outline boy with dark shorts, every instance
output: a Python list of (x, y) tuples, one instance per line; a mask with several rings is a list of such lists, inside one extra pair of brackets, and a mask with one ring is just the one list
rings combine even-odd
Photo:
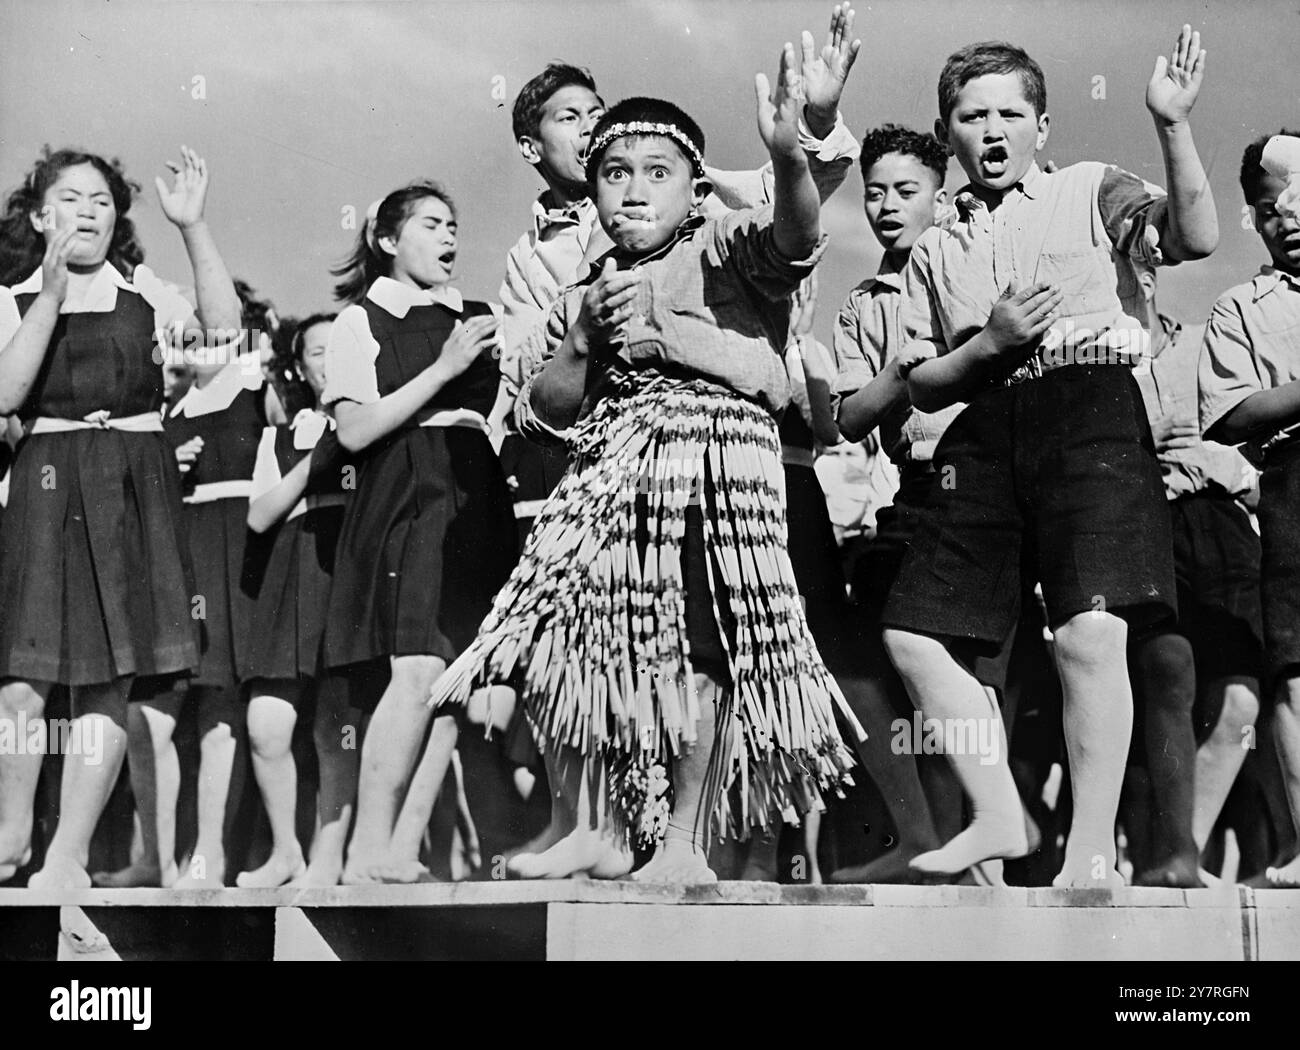
[(1259, 707), (1259, 676), (1262, 663), (1259, 538), (1242, 503), (1256, 492), (1258, 474), (1237, 450), (1201, 438), (1196, 420), (1197, 370), (1203, 329), (1187, 329), (1156, 309), (1154, 270), (1133, 266), (1130, 315), (1142, 318), (1152, 336), (1150, 363), (1135, 368), (1160, 462), (1171, 521), (1179, 621), (1129, 644), (1129, 660), (1135, 698), (1135, 725), (1125, 786), (1125, 826), (1137, 885), (1195, 887), (1203, 885), (1198, 859), (1245, 758)]
[[(1197, 34), (1185, 25), (1171, 59), (1159, 58), (1145, 95), (1164, 154), (1169, 196), (1117, 168), (1085, 162), (1048, 174), (1034, 163), (1049, 128), (1043, 72), (1021, 49), (1002, 43), (973, 44), (950, 57), (940, 77), (938, 132), (972, 181), (955, 199), (958, 215), (949, 228), (930, 230), (916, 243), (908, 266), (903, 327), (924, 360), (908, 374), (911, 402), (923, 411), (968, 401), (935, 450), (936, 467), (947, 480), (921, 525), (882, 616), (889, 654), (922, 713), (956, 726), (993, 720), (988, 733), (1002, 733), (1001, 716), (956, 654), (962, 642), (1000, 643), (1018, 619), (1023, 579), (1041, 581), (1063, 687), (1065, 728), (1075, 812), (1058, 886), (1122, 884), (1115, 867), (1114, 825), (1132, 718), (1132, 701), (1124, 656), (1128, 626), (1145, 627), (1174, 613), (1173, 564), (1163, 490), (1142, 400), (1129, 368), (1142, 326), (1124, 313), (1117, 295), (1116, 255), (1155, 264), (1204, 257), (1217, 245), (1217, 218), (1187, 120), (1200, 88), (1204, 61)], [(1022, 809), (1003, 749), (994, 763), (964, 747), (945, 749), (972, 805), (972, 823), (943, 848), (913, 859), (912, 866), (925, 873), (954, 873), (989, 858), (1021, 856), (1027, 847)]]
[[(1278, 698), (1273, 727), (1293, 821), (1300, 829), (1300, 542), (1296, 528), (1300, 517), (1300, 441), (1296, 440), (1300, 414), (1300, 238), (1300, 216), (1295, 208), (1296, 188), (1300, 180), (1300, 133), (1285, 131), (1273, 138), (1254, 141), (1245, 151), (1239, 182), (1271, 261), (1252, 280), (1231, 289), (1219, 298), (1210, 316), (1200, 359), (1200, 423), (1206, 438), (1242, 444), (1242, 451), (1263, 470), (1258, 511), (1262, 545), (1261, 581), (1268, 690)], [(1300, 856), (1293, 854), (1267, 870), (1267, 885), (1300, 887)]]

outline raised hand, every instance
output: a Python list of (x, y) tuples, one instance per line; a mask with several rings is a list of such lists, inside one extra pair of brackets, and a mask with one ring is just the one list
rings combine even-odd
[(1171, 57), (1158, 56), (1152, 76), (1147, 86), (1146, 103), (1148, 109), (1156, 120), (1165, 124), (1178, 124), (1186, 121), (1197, 99), (1203, 77), (1206, 53), (1200, 46), (1200, 32), (1192, 32), (1190, 25), (1183, 25)]
[(812, 33), (804, 31), (801, 36), (802, 60), (801, 71), (805, 92), (805, 116), (810, 130), (817, 138), (823, 138), (833, 128), (841, 97), (850, 71), (861, 47), (861, 40), (851, 38), (855, 14), (849, 3), (839, 3), (833, 10), (825, 46), (817, 53)]
[(464, 373), (482, 353), (491, 351), (494, 346), (498, 322), (495, 315), (476, 315), (457, 323), (444, 344), (437, 360), (432, 367), (442, 367), (446, 374), (454, 378)]
[(165, 164), (175, 177), (170, 191), (161, 176), (154, 179), (162, 209), (167, 219), (182, 230), (202, 222), (209, 177), (205, 161), (186, 146), (181, 146), (182, 166), (170, 161)]
[(805, 337), (811, 335), (813, 329), (818, 295), (818, 279), (815, 270), (799, 286), (792, 295), (791, 332), (793, 337)]
[(609, 342), (631, 318), (641, 277), (637, 270), (618, 271), (614, 259), (607, 258), (599, 276), (588, 288), (583, 297), (576, 324), (581, 333), (584, 350), (591, 345)]
[(802, 156), (798, 132), (798, 115), (804, 92), (802, 79), (798, 73), (793, 45), (787, 42), (783, 47), (775, 87), (770, 86), (766, 74), (756, 74), (755, 85), (759, 133), (773, 161)]
[(78, 230), (76, 225), (70, 225), (57, 232), (48, 240), (42, 262), (42, 293), (61, 305), (66, 297), (68, 284), (68, 260), (77, 243)]

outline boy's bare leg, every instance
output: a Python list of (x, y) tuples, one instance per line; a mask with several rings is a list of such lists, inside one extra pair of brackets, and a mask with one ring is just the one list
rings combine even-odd
[(1062, 869), (1052, 884), (1058, 887), (1096, 887), (1124, 885), (1116, 867), (1115, 824), (1133, 718), (1131, 687), (1125, 658), (1127, 626), (1123, 620), (1107, 612), (1092, 610), (1076, 615), (1054, 630), (1054, 649), (1063, 692), (1064, 727), (1070, 771), (1074, 811)]
[(1193, 817), (1193, 835), (1199, 855), (1205, 846), (1250, 748), (1254, 746), (1254, 727), (1260, 708), (1258, 680), (1245, 676), (1219, 679), (1208, 684), (1209, 693), (1223, 697), (1220, 714), (1211, 734), (1197, 751), (1195, 777), (1195, 803)]
[(674, 805), (664, 839), (651, 861), (632, 875), (634, 880), (650, 883), (698, 884), (717, 882), (717, 877), (707, 864), (709, 814), (700, 811), (704, 802), (704, 785), (716, 734), (717, 703), (721, 686), (706, 674), (696, 674), (695, 679), (701, 713), (695, 743), (673, 762)]
[(925, 874), (955, 875), (985, 860), (1023, 856), (1028, 846), (1020, 797), (1010, 771), (1005, 734), (1000, 714), (982, 685), (951, 654), (944, 642), (935, 637), (888, 628), (884, 634), (886, 648), (913, 700), (926, 718), (936, 718), (948, 725), (967, 724), (967, 720), (996, 720), (990, 728), (999, 744), (997, 756), (982, 756), (976, 751), (946, 754), (951, 766), (972, 804), (972, 823), (941, 848), (917, 856), (910, 866)]
[(175, 859), (176, 812), (180, 785), (179, 758), (173, 741), (177, 711), (175, 703), (131, 702), (128, 709), (128, 768), (132, 792), (135, 798), (142, 849), (140, 858), (117, 872), (94, 873), (94, 885), (107, 888), (154, 887), (171, 888), (179, 875)]
[(410, 655), (391, 657), (391, 677), (371, 719), (362, 748), (359, 775), (356, 825), (342, 876), (344, 885), (377, 881), (372, 871), (387, 864), (395, 821), (432, 714), (427, 702), (434, 682), (444, 668), (444, 661), (432, 656)]
[(1190, 642), (1180, 634), (1167, 633), (1155, 636), (1136, 648), (1135, 659), (1145, 698), (1145, 749), (1151, 796), (1151, 849), (1148, 864), (1135, 871), (1135, 885), (1193, 888), (1204, 885), (1198, 875), (1198, 854), (1192, 830), (1196, 744), (1192, 716), (1196, 687), (1194, 657)]
[[(1300, 677), (1291, 677), (1279, 683), (1273, 731), (1288, 804), (1295, 830), (1300, 834)], [(1268, 881), (1275, 885), (1300, 887), (1300, 851), (1279, 867), (1267, 868)]]
[(275, 888), (305, 873), (305, 862), (296, 831), (297, 774), (291, 747), (297, 717), (294, 704), (300, 689), (299, 682), (260, 682), (255, 687), (248, 706), (248, 729), (254, 772), (268, 817), (272, 836), (272, 851), (263, 867), (238, 874), (235, 884), (242, 888)]
[(318, 684), (316, 718), (313, 727), (313, 736), (319, 765), (318, 828), (311, 850), (311, 857), (306, 873), (293, 885), (309, 888), (327, 888), (337, 885), (342, 875), (346, 842), (355, 806), (358, 773), (360, 709), (350, 706), (348, 683), (340, 676), (326, 675)]
[(57, 829), (48, 849), (43, 868), (29, 879), (29, 888), (50, 890), (90, 888), (91, 881), (86, 869), (92, 837), (121, 769), (127, 751), (127, 728), (105, 712), (121, 707), (123, 715), (130, 679), (122, 679), (110, 684), (77, 688), (73, 695), (80, 713), (74, 720), (74, 740), (82, 743), (82, 754), (65, 754), (60, 795), (60, 814)]
[(507, 856), (507, 869), (514, 874), (519, 874), (517, 860), (527, 870), (532, 863), (531, 858), (545, 852), (576, 829), (578, 822), (578, 809), (581, 786), (581, 755), (576, 749), (566, 746), (548, 746), (543, 755), (551, 799), (551, 817), (547, 827), (534, 838)]
[(899, 841), (890, 851), (864, 864), (836, 870), (829, 878), (832, 883), (893, 883), (911, 881), (919, 877), (910, 867), (910, 861), (920, 854), (937, 849), (941, 844), (913, 755), (892, 753), (894, 710), (887, 697), (885, 684), (878, 679), (841, 675), (838, 680), (847, 701), (867, 734), (866, 741), (855, 741), (855, 750), (867, 773), (879, 789), (899, 835)]
[[(0, 884), (8, 881), (29, 861), (34, 802), (43, 754), (20, 754), (0, 755)], [(14, 733), (26, 732), (33, 723), (43, 718), (46, 700), (52, 687), (50, 683), (7, 679), (0, 687), (0, 717), (10, 725)]]

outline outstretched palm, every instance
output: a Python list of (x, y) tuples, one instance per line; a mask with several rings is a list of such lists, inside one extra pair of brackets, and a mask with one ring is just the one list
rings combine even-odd
[(803, 83), (797, 71), (793, 45), (787, 42), (783, 49), (775, 85), (770, 87), (766, 75), (756, 74), (755, 85), (758, 104), (758, 123), (760, 135), (771, 158), (795, 156), (800, 153), (798, 126), (799, 107), (803, 97)]
[(1192, 32), (1190, 25), (1184, 25), (1170, 58), (1158, 57), (1146, 94), (1146, 106), (1155, 118), (1166, 123), (1180, 123), (1187, 119), (1197, 99), (1203, 77), (1206, 52), (1200, 48), (1200, 32)]
[(183, 166), (170, 161), (166, 165), (174, 175), (173, 185), (169, 190), (162, 177), (156, 177), (155, 182), (162, 210), (169, 221), (183, 229), (201, 222), (209, 179), (205, 161), (190, 149), (182, 145), (181, 150)]
[(815, 52), (813, 35), (805, 30), (801, 35), (802, 57), (801, 72), (805, 87), (806, 105), (811, 117), (826, 124), (833, 123), (847, 79), (861, 46), (860, 40), (851, 39), (852, 30), (855, 13), (847, 2), (834, 7), (826, 43), (819, 53)]

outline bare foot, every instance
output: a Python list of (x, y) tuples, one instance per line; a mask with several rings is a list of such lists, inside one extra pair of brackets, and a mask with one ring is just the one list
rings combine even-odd
[(1265, 873), (1268, 887), (1285, 888), (1300, 888), (1300, 856), (1280, 867), (1267, 867)]
[(162, 872), (157, 864), (137, 863), (113, 872), (97, 872), (92, 875), (92, 881), (95, 886), (105, 888), (132, 888), (155, 887), (169, 888), (175, 884), (178, 878), (178, 868), (173, 862), (166, 872)]
[(386, 865), (388, 859), (381, 854), (372, 856), (354, 853), (349, 856), (341, 874), (340, 881), (342, 885), (364, 885), (375, 884), (381, 881), (373, 872)]
[[(507, 863), (507, 871), (519, 879), (560, 879), (591, 871), (599, 866), (604, 871), (617, 867), (617, 862), (609, 862), (607, 854), (613, 843), (599, 831), (583, 827), (577, 829), (540, 854), (519, 854)], [(620, 876), (600, 875), (605, 878)]]
[(717, 876), (708, 866), (706, 857), (690, 840), (678, 839), (665, 839), (650, 862), (630, 876), (634, 881), (650, 884), (710, 884), (718, 882)]
[(1051, 885), (1055, 888), (1094, 889), (1113, 889), (1123, 888), (1126, 884), (1122, 875), (1113, 868), (1100, 878), (1094, 877), (1092, 866), (1077, 870), (1067, 866), (1054, 879)]
[(30, 863), (31, 857), (31, 849), (27, 848), (17, 861), (4, 862), (0, 862), (0, 884), (7, 882), (15, 876), (17, 872)]
[(601, 857), (587, 872), (588, 876), (594, 879), (603, 879), (610, 880), (623, 878), (630, 872), (633, 864), (633, 855), (622, 842), (616, 842), (611, 838), (605, 840), (605, 848)]
[(838, 869), (830, 875), (830, 882), (834, 884), (856, 883), (869, 884), (905, 884), (918, 883), (924, 880), (924, 875), (910, 867), (910, 863), (921, 851), (901, 844), (884, 854), (864, 864)]
[(300, 850), (296, 850), (291, 854), (273, 853), (263, 866), (255, 870), (242, 872), (236, 876), (236, 885), (241, 888), (259, 889), (264, 888), (276, 888), (305, 874), (306, 866)]
[(553, 820), (545, 829), (531, 840), (518, 848), (507, 852), (505, 856), (508, 870), (513, 874), (512, 865), (514, 858), (525, 855), (538, 855), (545, 852), (557, 844), (574, 830), (573, 825), (567, 828), (562, 824)]
[(224, 889), (225, 868), (223, 856), (209, 861), (202, 855), (196, 854), (185, 867), (182, 874), (177, 878), (172, 888), (180, 890)]
[(405, 884), (439, 882), (425, 866), (413, 860), (376, 865), (367, 873), (373, 882), (388, 884)]
[(71, 859), (51, 856), (47, 855), (44, 867), (29, 878), (28, 888), (38, 890), (70, 890), (91, 888), (92, 883), (89, 875), (81, 865)]
[(976, 864), (989, 859), (1007, 859), (1021, 857), (1027, 853), (1028, 845), (1022, 814), (1018, 812), (1011, 819), (1003, 820), (991, 816), (977, 819), (941, 848), (917, 856), (911, 862), (911, 867), (925, 874), (957, 875)]
[(1136, 875), (1133, 884), (1140, 887), (1202, 888), (1206, 885), (1200, 877), (1198, 867), (1194, 858), (1174, 857), (1163, 863)]
[(300, 876), (292, 880), (288, 885), (293, 888), (313, 889), (318, 888), (331, 888), (339, 884), (342, 874), (342, 863), (318, 863), (313, 861)]

